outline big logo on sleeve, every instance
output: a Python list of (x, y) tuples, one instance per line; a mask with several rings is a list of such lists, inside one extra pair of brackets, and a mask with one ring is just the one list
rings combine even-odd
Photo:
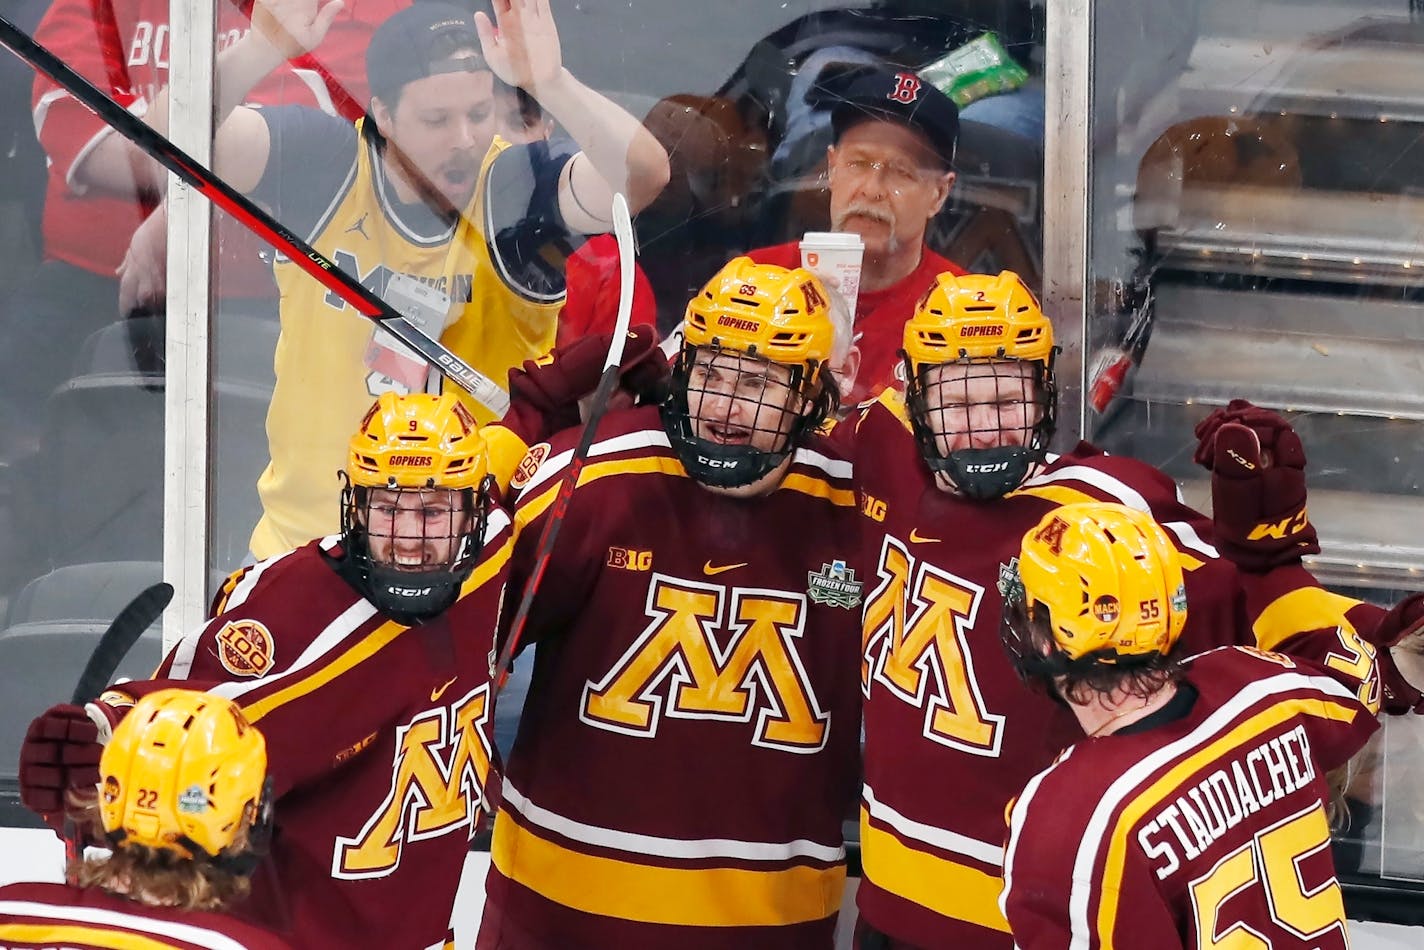
[(814, 752), (825, 746), (830, 714), (822, 711), (797, 648), (802, 635), (807, 606), (804, 594), (701, 583), (654, 573), (651, 578), (645, 608), (651, 621), (605, 677), (586, 683), (580, 708), (580, 719), (595, 728), (648, 738), (657, 734), (662, 717), (746, 723), (757, 720), (751, 740), (755, 745), (798, 753)]
[(473, 830), (490, 768), (491, 747), (485, 730), (488, 723), (488, 684), (484, 684), (449, 705), (422, 712), (397, 731), (390, 792), (355, 836), (336, 838), (332, 862), (332, 877), (346, 879), (387, 877), (399, 867), (404, 843), (437, 837), (467, 826)]

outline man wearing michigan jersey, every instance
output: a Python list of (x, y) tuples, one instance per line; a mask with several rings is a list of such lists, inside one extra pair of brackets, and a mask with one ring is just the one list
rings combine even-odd
[[(264, 0), (253, 7), (253, 30), (217, 57), (220, 126), (214, 140), (214, 167), (234, 186), (272, 208), (280, 220), (354, 277), (387, 299), (393, 275), (408, 275), (434, 291), (435, 309), (449, 316), (432, 334), (478, 370), (502, 384), (507, 370), (551, 347), (563, 289), (562, 258), (575, 234), (606, 230), (612, 191), (624, 191), (634, 211), (648, 203), (668, 179), (667, 153), (634, 118), (576, 80), (563, 68), (557, 31), (545, 0), (495, 0), (496, 23), (442, 3), (420, 3), (393, 15), (377, 29), (366, 54), (372, 97), (367, 115), (355, 125), (299, 107), (264, 109), (233, 108), (248, 87), (285, 60), (316, 47), (342, 5), (331, 0)], [(258, 484), (265, 512), (250, 541), (255, 556), (265, 558), (331, 532), (345, 435), (379, 392), (423, 385), (423, 373), (392, 379), (370, 323), (286, 261), (278, 261), (282, 330), (275, 357), (277, 381), (267, 420), (270, 461)], [(531, 93), (584, 151), (535, 143), (515, 148), (496, 138), (495, 82), (517, 86)], [(149, 111), (157, 127), (168, 110), (161, 100)], [(484, 406), (468, 403), (482, 423), (491, 418)]]

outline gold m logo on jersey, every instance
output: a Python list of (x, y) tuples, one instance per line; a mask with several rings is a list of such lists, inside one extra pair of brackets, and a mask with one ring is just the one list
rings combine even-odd
[(356, 836), (336, 838), (331, 876), (342, 879), (382, 878), (398, 868), (404, 842), (437, 837), (467, 826), (473, 829), (490, 766), (490, 747), (483, 728), (488, 720), (488, 684), (484, 684), (449, 706), (423, 712), (398, 731), (390, 792)]
[(595, 727), (636, 736), (655, 736), (662, 717), (750, 722), (755, 714), (754, 745), (805, 754), (823, 748), (828, 732), (829, 714), (821, 710), (796, 647), (802, 634), (806, 611), (804, 594), (706, 584), (652, 574), (645, 609), (652, 620), (606, 676), (585, 686), (580, 712), (581, 720)]
[[(999, 754), (1005, 716), (986, 711), (967, 638), (981, 610), (984, 588), (911, 557), (902, 541), (886, 536), (876, 571), (880, 582), (867, 601), (862, 626), (862, 692), (868, 697), (873, 681), (881, 683), (890, 693), (913, 707), (925, 709), (923, 735), (932, 741), (979, 755), (994, 757)], [(983, 641), (993, 650), (999, 650), (997, 627), (985, 633)], [(991, 619), (997, 625), (997, 611)]]

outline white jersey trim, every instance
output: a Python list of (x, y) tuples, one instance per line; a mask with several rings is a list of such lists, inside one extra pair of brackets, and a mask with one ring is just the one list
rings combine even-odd
[(847, 461), (834, 460), (815, 450), (804, 448), (798, 448), (795, 452), (793, 458), (794, 463), (817, 468), (825, 472), (828, 477), (850, 480), (853, 475), (853, 464)]
[[(1120, 503), (1151, 515), (1151, 507), (1143, 495), (1122, 481), (1098, 469), (1081, 465), (1073, 465), (1032, 478), (1025, 484), (1025, 488), (1072, 480), (1084, 482), (1117, 499)], [(1191, 550), (1211, 558), (1218, 558), (1219, 554), (1216, 548), (1203, 540), (1187, 522), (1176, 521), (1161, 523), (1163, 528), (1175, 536), (1180, 547)]]
[(730, 859), (769, 862), (780, 862), (802, 858), (831, 862), (844, 861), (845, 847), (831, 847), (803, 839), (783, 843), (754, 842), (731, 839), (676, 839), (608, 829), (576, 821), (535, 805), (512, 785), (507, 777), (503, 783), (503, 802), (531, 823), (564, 837), (584, 844), (620, 850), (629, 853), (676, 859)]
[[(651, 447), (670, 449), (671, 445), (665, 432), (660, 429), (645, 429), (613, 437), (593, 444), (590, 449), (589, 458), (642, 448)], [(540, 486), (558, 477), (571, 463), (574, 451), (570, 449), (546, 459), (520, 491), (520, 498), (531, 497)]]
[(964, 855), (982, 863), (1001, 868), (1004, 863), (1004, 852), (1002, 847), (951, 831), (926, 824), (910, 818), (878, 800), (870, 784), (864, 784), (863, 789), (863, 800), (870, 816), (890, 826), (900, 835), (931, 846), (939, 850)]
[(254, 690), (267, 687), (276, 682), (298, 678), (327, 654), (335, 651), (356, 630), (378, 613), (376, 607), (363, 598), (353, 604), (337, 617), (317, 636), (288, 668), (275, 675), (250, 681), (222, 683), (208, 692), (235, 700)]
[[(1007, 844), (1004, 850), (1003, 885), (997, 902), (1003, 919), (1008, 920), (1008, 898), (1013, 885), (1013, 877), (1012, 870), (1023, 824), (1029, 807), (1043, 781), (1052, 770), (1052, 765), (1031, 779), (1014, 803), (1011, 811), (1009, 823), (1010, 832)], [(1078, 746), (1070, 747), (1054, 762), (1054, 766), (1069, 759)]]
[(1214, 712), (1189, 734), (1155, 751), (1127, 770), (1109, 786), (1093, 813), (1075, 858), (1069, 908), (1072, 937), (1069, 950), (1087, 950), (1091, 943), (1092, 928), (1088, 917), (1094, 883), (1092, 870), (1096, 856), (1105, 843), (1104, 839), (1119, 807), (1139, 785), (1160, 768), (1198, 746), (1203, 745), (1231, 726), (1245, 709), (1276, 692), (1303, 688), (1317, 690), (1344, 700), (1356, 701), (1353, 693), (1342, 684), (1329, 677), (1308, 675), (1298, 672), (1286, 672), (1252, 683)]
[(128, 929), (184, 941), (215, 950), (247, 950), (247, 944), (216, 931), (188, 924), (165, 921), (106, 909), (69, 906), (61, 907), (30, 901), (0, 901), (0, 916), (30, 917), (50, 920), (61, 923), (89, 923)]
[[(199, 642), (213, 621), (209, 620), (198, 630), (183, 638), (176, 647), (174, 653), (174, 660), (169, 672), (169, 677), (177, 679), (187, 679), (190, 675)], [(223, 614), (242, 605), (247, 599), (263, 573), (274, 564), (293, 553), (289, 551), (257, 563), (250, 568), (229, 597), (224, 608)]]

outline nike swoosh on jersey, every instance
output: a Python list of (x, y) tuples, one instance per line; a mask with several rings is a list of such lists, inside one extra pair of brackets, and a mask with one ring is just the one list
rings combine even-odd
[(452, 678), (439, 687), (432, 689), (430, 696), (430, 702), (437, 702), (441, 696), (459, 677), (452, 677)]
[(708, 560), (704, 565), (703, 570), (705, 575), (712, 576), (747, 566), (748, 562), (743, 562), (720, 566), (715, 566)]
[(922, 536), (918, 534), (917, 529), (912, 529), (909, 539), (912, 543), (937, 543), (943, 539)]

